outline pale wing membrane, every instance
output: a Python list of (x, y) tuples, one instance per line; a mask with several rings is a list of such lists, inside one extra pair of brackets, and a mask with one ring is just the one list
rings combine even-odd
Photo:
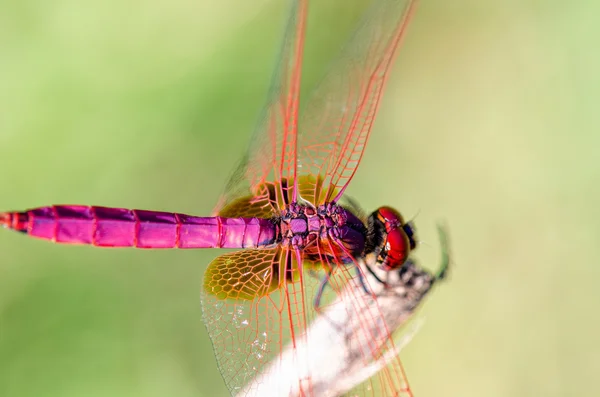
[[(413, 0), (378, 0), (373, 2), (354, 35), (323, 82), (306, 103), (299, 124), (302, 130), (297, 132), (298, 98), (307, 1), (295, 1), (287, 27), (280, 61), (274, 76), (270, 96), (248, 152), (230, 181), (216, 211), (227, 216), (238, 216), (275, 214), (298, 195), (316, 204), (340, 198), (355, 172), (363, 152), (377, 108), (389, 67), (413, 5)], [(362, 310), (373, 301), (370, 295), (354, 288), (352, 297), (344, 294), (346, 284), (358, 282), (355, 264), (342, 261), (331, 255), (342, 247), (318, 247), (318, 256), (302, 257), (308, 253), (280, 248), (241, 251), (220, 256), (208, 266), (202, 300), (204, 319), (212, 340), (220, 369), (230, 390), (236, 395), (245, 384), (252, 388), (258, 374), (266, 369), (268, 363), (282, 353), (288, 345), (297, 346), (303, 344), (308, 326), (318, 315), (312, 302), (323, 279), (329, 273), (328, 283), (322, 301), (323, 308), (341, 296), (341, 309), (364, 325), (363, 339), (349, 342), (358, 343), (365, 366), (394, 345), (383, 320), (376, 312)], [(358, 390), (361, 395), (410, 396), (399, 358), (396, 365), (386, 367)], [(315, 395), (310, 377), (299, 376), (298, 384), (302, 395)], [(297, 165), (305, 179), (299, 183), (296, 173)], [(311, 368), (297, 368), (298, 374), (308, 374)], [(280, 395), (288, 395), (290, 390), (281, 390)]]
[[(310, 311), (311, 303), (306, 301), (306, 296), (314, 296), (317, 280), (310, 277), (307, 284), (304, 280), (306, 276), (299, 271), (295, 252), (278, 247), (271, 249), (246, 250), (221, 255), (210, 264), (205, 275), (202, 297), (203, 318), (211, 338), (218, 365), (228, 387), (233, 395), (238, 394), (243, 387), (250, 389), (257, 387), (255, 378), (266, 369), (270, 363), (275, 362), (287, 344), (301, 344), (306, 335), (306, 327), (314, 318), (314, 311)], [(318, 266), (313, 262), (305, 261), (304, 266), (318, 272)], [(308, 396), (309, 380), (305, 380), (303, 392)], [(298, 373), (307, 372), (309, 368), (297, 368)], [(282, 396), (291, 394), (289, 390), (281, 390)]]
[[(269, 390), (279, 395), (321, 395), (323, 384), (315, 384), (311, 375), (316, 357), (320, 357), (322, 351), (306, 348), (316, 341), (307, 342), (306, 332), (319, 314), (315, 309), (314, 299), (324, 279), (328, 281), (319, 305), (319, 313), (329, 312), (330, 308), (347, 313), (341, 318), (352, 319), (353, 327), (342, 321), (335, 324), (334, 343), (344, 343), (353, 357), (347, 364), (352, 371), (368, 366), (395, 346), (372, 297), (361, 289), (346, 289), (349, 283), (360, 283), (356, 263), (345, 263), (330, 253), (343, 251), (343, 244), (326, 239), (309, 258), (298, 258), (302, 253), (281, 248), (246, 250), (221, 255), (210, 264), (205, 274), (202, 298), (203, 317), (213, 344), (218, 365), (228, 387), (233, 395), (264, 387), (261, 382), (270, 381)], [(354, 391), (352, 395), (373, 396), (410, 396), (399, 358), (394, 357), (392, 362)], [(277, 389), (280, 384), (276, 365), (289, 350), (298, 357), (291, 376), (298, 380), (294, 391)], [(325, 360), (327, 365), (346, 365), (343, 358), (335, 362)], [(297, 264), (302, 261), (302, 272)], [(305, 347), (296, 349), (289, 346)]]
[(300, 121), (300, 147), (298, 155), (300, 172), (314, 176), (316, 180), (323, 179), (325, 192), (321, 192), (316, 184), (310, 197), (304, 197), (309, 201), (323, 197), (326, 202), (339, 199), (356, 171), (367, 143), (391, 64), (415, 5), (415, 1), (405, 0), (378, 0), (372, 2), (352, 37), (343, 48), (341, 55), (332, 65), (328, 73), (322, 82), (303, 105)]
[[(252, 138), (248, 150), (230, 179), (215, 211), (217, 213), (232, 201), (238, 198), (252, 194), (257, 195), (256, 189), (267, 181), (276, 182), (284, 180), (295, 180), (296, 171), (297, 135), (297, 125), (302, 56), (304, 42), (307, 11), (307, 1), (291, 1), (291, 9), (285, 32), (282, 46), (272, 80), (268, 99)], [(281, 191), (277, 196), (277, 210), (285, 206), (289, 191), (293, 197), (292, 187), (282, 183), (277, 185)]]
[[(327, 261), (333, 271), (328, 284), (333, 292), (333, 298), (338, 298), (341, 302), (341, 306), (346, 310), (348, 319), (352, 319), (354, 324), (360, 324), (358, 329), (346, 330), (352, 338), (346, 338), (348, 351), (359, 352), (359, 360), (352, 363), (362, 368), (372, 365), (386, 353), (395, 350), (394, 342), (392, 336), (392, 330), (388, 329), (377, 305), (377, 300), (360, 288), (347, 288), (349, 283), (365, 285), (367, 289), (371, 290), (365, 275), (360, 273), (360, 267), (356, 262), (342, 266)], [(384, 366), (371, 378), (352, 390), (348, 395), (373, 396), (386, 396), (412, 397), (400, 358), (396, 354), (388, 364)], [(344, 245), (340, 242), (338, 246), (345, 251)], [(349, 373), (357, 368), (348, 368)]]
[[(221, 255), (210, 264), (205, 276), (202, 298), (203, 318), (212, 342), (219, 368), (230, 391), (234, 394), (243, 386), (251, 381), (259, 370), (279, 352), (285, 336), (280, 334), (281, 296), (275, 301), (268, 294), (281, 295), (281, 290), (275, 288), (279, 283), (278, 271), (281, 267), (281, 250), (277, 248), (269, 250), (247, 250)], [(244, 279), (244, 275), (255, 271), (259, 272)]]

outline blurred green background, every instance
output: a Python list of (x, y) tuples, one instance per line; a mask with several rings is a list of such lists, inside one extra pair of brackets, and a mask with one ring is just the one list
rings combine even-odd
[[(425, 266), (436, 267), (439, 253), (434, 223), (443, 218), (450, 226), (455, 264), (449, 282), (435, 291), (419, 314), (426, 322), (402, 355), (415, 396), (599, 396), (597, 377), (600, 372), (599, 264), (600, 128), (600, 33), (598, 1), (422, 1), (392, 73), (367, 152), (349, 191), (369, 211), (384, 203), (402, 209), (407, 217), (415, 216), (423, 244), (417, 254)], [(79, 203), (209, 214), (234, 164), (246, 146), (266, 92), (286, 9), (280, 0), (243, 2), (234, 0), (112, 1), (6, 1), (0, 8), (0, 208), (14, 211), (54, 203)], [(57, 246), (3, 231), (0, 240), (0, 396), (226, 396), (201, 317), (199, 295), (202, 273), (217, 251), (136, 251)], [(313, 2), (306, 65), (308, 84), (319, 76), (357, 11), (341, 1)]]

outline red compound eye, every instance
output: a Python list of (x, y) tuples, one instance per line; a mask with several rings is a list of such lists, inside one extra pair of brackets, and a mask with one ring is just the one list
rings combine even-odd
[[(383, 243), (381, 254), (379, 259), (382, 267), (386, 270), (391, 270), (396, 269), (403, 265), (409, 255), (411, 248), (411, 237), (407, 233), (402, 215), (396, 210), (390, 207), (380, 207), (376, 212), (377, 220), (382, 223), (385, 229)], [(408, 230), (413, 231), (410, 227)]]
[(382, 207), (377, 210), (379, 220), (385, 224), (386, 230), (388, 233), (393, 230), (403, 225), (404, 221), (402, 216), (399, 212), (394, 209), (390, 207)]
[(388, 232), (384, 249), (387, 255), (384, 264), (386, 270), (390, 270), (398, 268), (403, 264), (408, 256), (410, 249), (410, 243), (408, 237), (402, 228), (397, 228)]

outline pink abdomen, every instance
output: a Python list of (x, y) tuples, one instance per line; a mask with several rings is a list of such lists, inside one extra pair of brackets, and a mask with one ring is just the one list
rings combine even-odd
[(12, 212), (0, 214), (0, 221), (6, 227), (29, 234), (34, 237), (50, 240), (58, 243), (85, 244), (108, 247), (167, 248), (254, 248), (263, 247), (275, 243), (278, 235), (275, 224), (268, 219), (250, 218), (197, 217), (175, 213), (89, 206), (71, 205), (57, 205), (48, 207), (42, 207), (22, 212)]

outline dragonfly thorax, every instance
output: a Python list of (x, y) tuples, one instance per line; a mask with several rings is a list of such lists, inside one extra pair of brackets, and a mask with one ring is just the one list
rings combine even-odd
[(290, 203), (276, 220), (278, 222), (282, 245), (295, 248), (304, 248), (320, 240), (333, 240), (341, 244), (352, 254), (363, 253), (366, 229), (363, 223), (349, 211), (334, 203), (326, 203), (316, 207), (299, 203)]

